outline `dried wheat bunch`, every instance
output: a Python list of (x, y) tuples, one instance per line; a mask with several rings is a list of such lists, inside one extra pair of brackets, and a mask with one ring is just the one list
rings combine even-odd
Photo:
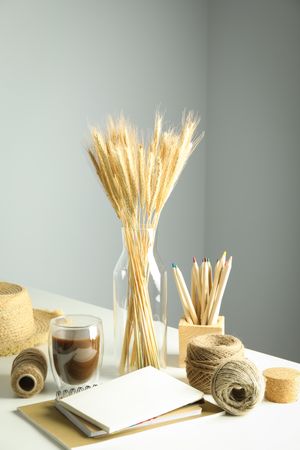
[(116, 120), (109, 118), (105, 134), (95, 128), (91, 131), (92, 143), (89, 149), (89, 154), (102, 185), (111, 203), (122, 223), (125, 231), (126, 244), (129, 256), (129, 269), (128, 315), (119, 370), (123, 373), (126, 367), (139, 368), (149, 364), (159, 368), (158, 354), (153, 324), (150, 300), (148, 291), (147, 256), (149, 245), (147, 234), (142, 231), (149, 227), (156, 230), (161, 212), (179, 177), (188, 159), (202, 139), (205, 133), (195, 138), (195, 133), (199, 120), (191, 113), (183, 116), (181, 129), (178, 133), (174, 129), (162, 130), (162, 116), (157, 112), (155, 119), (155, 123), (153, 135), (147, 146), (134, 127), (122, 117)]

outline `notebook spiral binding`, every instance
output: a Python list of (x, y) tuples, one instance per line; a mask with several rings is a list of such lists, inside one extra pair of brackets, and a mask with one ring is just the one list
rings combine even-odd
[(67, 397), (72, 395), (76, 393), (82, 392), (92, 388), (98, 386), (98, 384), (94, 384), (92, 385), (88, 385), (80, 386), (76, 388), (74, 388), (59, 390), (56, 391), (56, 399), (59, 400)]

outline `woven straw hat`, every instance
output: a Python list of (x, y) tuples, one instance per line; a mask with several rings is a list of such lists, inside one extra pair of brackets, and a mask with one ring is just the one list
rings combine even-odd
[(18, 353), (26, 348), (46, 342), (48, 337), (49, 323), (51, 319), (62, 314), (61, 311), (46, 311), (37, 309), (33, 309), (30, 297), (26, 289), (18, 285), (5, 282), (0, 282), (0, 356), (12, 355)]

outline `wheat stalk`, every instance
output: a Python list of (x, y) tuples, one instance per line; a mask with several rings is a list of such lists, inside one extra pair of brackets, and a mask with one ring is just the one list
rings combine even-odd
[(148, 249), (151, 244), (147, 229), (152, 227), (154, 236), (161, 212), (177, 181), (188, 159), (203, 137), (204, 133), (195, 138), (195, 132), (199, 121), (191, 112), (183, 117), (182, 126), (179, 132), (172, 129), (162, 132), (162, 116), (157, 112), (155, 119), (153, 138), (146, 147), (140, 140), (138, 134), (132, 125), (121, 116), (117, 121), (109, 117), (106, 132), (102, 133), (95, 129), (91, 130), (92, 138), (89, 154), (103, 188), (124, 228), (125, 241), (129, 257), (128, 312), (119, 371), (123, 373), (128, 367), (132, 369), (150, 365), (159, 368), (159, 359), (148, 289)]

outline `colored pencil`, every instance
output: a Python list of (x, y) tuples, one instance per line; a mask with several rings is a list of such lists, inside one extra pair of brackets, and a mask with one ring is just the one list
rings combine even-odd
[(213, 307), (209, 317), (208, 324), (216, 324), (219, 314), (221, 304), (224, 293), (232, 266), (232, 258), (231, 256), (227, 262), (226, 262), (221, 274), (216, 295), (214, 301)]
[(215, 325), (219, 315), (221, 304), (229, 277), (232, 265), (232, 256), (226, 262), (226, 251), (217, 261), (213, 272), (211, 264), (207, 258), (203, 258), (200, 268), (198, 265), (195, 257), (193, 257), (193, 263), (191, 273), (191, 295), (189, 292), (182, 273), (176, 264), (172, 264), (173, 272), (175, 281), (184, 312), (184, 317), (189, 324)]
[(189, 293), (183, 276), (178, 266), (176, 266), (176, 271), (179, 283), (183, 292), (185, 301), (188, 308), (189, 313), (194, 324), (198, 324), (198, 319)]
[(182, 305), (185, 318), (188, 323), (193, 324), (193, 320), (191, 318), (185, 299), (181, 286), (179, 282), (177, 274), (176, 265), (174, 264), (172, 264), (173, 272), (174, 277), (177, 288)]

